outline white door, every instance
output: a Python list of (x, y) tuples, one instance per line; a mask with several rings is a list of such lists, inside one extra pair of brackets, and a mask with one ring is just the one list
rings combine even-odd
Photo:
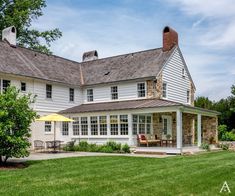
[(163, 137), (166, 137), (166, 135), (171, 135), (172, 137), (172, 117), (170, 116), (164, 116), (162, 117), (163, 129), (163, 134), (162, 132)]

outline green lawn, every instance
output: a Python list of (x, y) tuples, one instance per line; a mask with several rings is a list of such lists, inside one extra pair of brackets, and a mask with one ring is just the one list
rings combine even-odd
[(149, 158), (125, 157), (85, 157), (71, 158), (43, 161), (37, 161), (29, 162), (29, 166), (25, 169), (11, 170), (4, 170), (0, 171), (0, 195), (214, 195), (222, 195), (218, 193), (224, 181), (227, 181), (233, 194), (230, 195), (235, 195), (235, 152), (216, 152), (190, 156), (178, 156), (161, 159)]

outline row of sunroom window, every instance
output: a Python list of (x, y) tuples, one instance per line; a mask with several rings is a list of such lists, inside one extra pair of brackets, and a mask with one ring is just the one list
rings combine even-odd
[[(72, 122), (72, 135), (76, 136), (78, 135), (87, 136), (90, 129), (90, 135), (96, 136), (97, 135), (128, 135), (129, 131), (129, 122), (128, 115), (123, 114), (125, 115), (119, 115), (101, 116), (81, 117), (73, 117), (74, 122)], [(152, 116), (150, 115), (132, 115), (132, 134), (135, 135), (139, 133), (142, 134), (149, 134), (151, 133), (152, 125)], [(62, 122), (62, 127), (61, 125), (62, 132), (61, 132), (63, 136), (67, 136), (70, 135), (69, 129), (70, 130), (69, 122)], [(52, 131), (52, 126), (51, 122), (47, 121), (45, 123), (45, 132), (47, 133)], [(110, 131), (109, 133), (107, 132)]]

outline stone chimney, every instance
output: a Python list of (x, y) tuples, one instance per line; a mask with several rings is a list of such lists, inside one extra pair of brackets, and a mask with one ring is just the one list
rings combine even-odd
[(2, 39), (3, 41), (7, 41), (10, 45), (15, 47), (16, 45), (16, 28), (13, 26), (3, 29), (2, 34)]
[(95, 50), (91, 51), (90, 51), (83, 53), (83, 54), (82, 58), (83, 62), (88, 61), (90, 61), (98, 59), (98, 52)]
[(178, 45), (178, 33), (174, 30), (171, 28), (167, 26), (163, 29), (163, 51), (168, 51), (172, 49), (175, 45)]

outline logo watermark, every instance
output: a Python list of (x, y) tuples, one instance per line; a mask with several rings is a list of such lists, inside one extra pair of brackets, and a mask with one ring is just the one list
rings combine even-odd
[(222, 189), (221, 187), (220, 193), (226, 192), (227, 193), (231, 193), (230, 189), (226, 180), (223, 184)]

